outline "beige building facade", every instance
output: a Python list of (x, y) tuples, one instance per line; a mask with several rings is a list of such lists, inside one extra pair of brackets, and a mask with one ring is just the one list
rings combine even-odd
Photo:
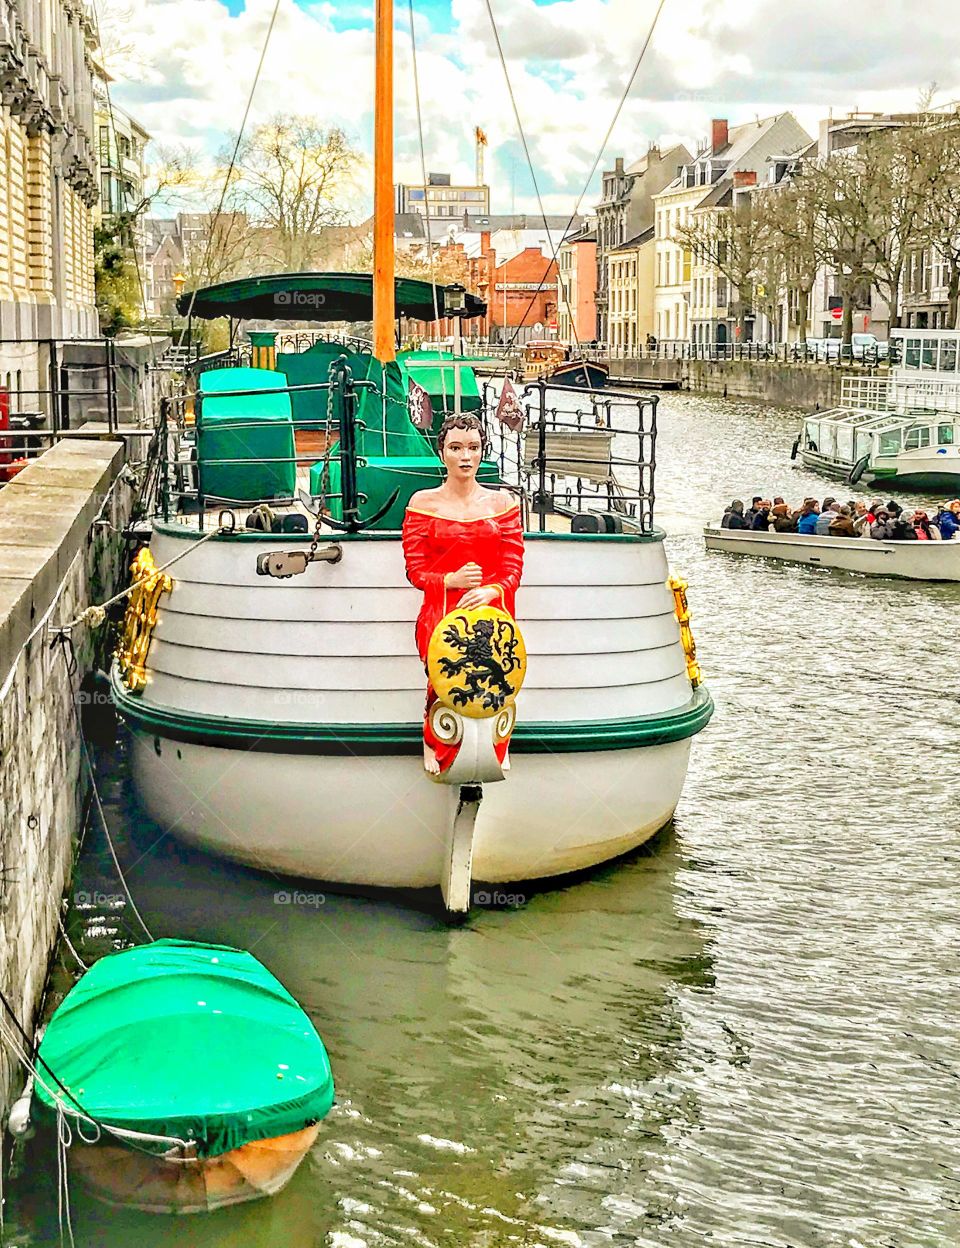
[(557, 251), (558, 269), (557, 296), (557, 336), (560, 341), (568, 343), (594, 342), (596, 334), (596, 308), (595, 295), (596, 273), (596, 229), (588, 226), (564, 239)]
[(639, 235), (608, 252), (606, 257), (607, 273), (609, 349), (612, 355), (632, 356), (646, 348), (649, 336), (654, 334), (654, 313), (653, 306), (655, 245), (654, 228), (650, 227)]
[[(695, 157), (681, 167), (677, 178), (655, 197), (654, 332), (660, 343), (722, 344), (733, 340), (734, 330), (729, 308), (736, 293), (710, 263), (696, 264), (690, 251), (677, 241), (677, 231), (691, 222), (694, 213), (725, 211), (736, 189), (767, 180), (770, 165), (812, 142), (789, 112), (730, 127), (726, 119), (713, 119), (710, 138), (700, 146)], [(752, 335), (752, 321), (747, 327)]]
[(0, 11), (0, 353), (0, 383), (12, 391), (11, 407), (43, 411), (44, 403), (40, 390), (48, 385), (39, 347), (29, 340), (99, 335), (95, 304), (93, 226), (99, 191), (94, 125), (95, 34), (91, 16), (82, 4), (52, 0), (9, 0)]

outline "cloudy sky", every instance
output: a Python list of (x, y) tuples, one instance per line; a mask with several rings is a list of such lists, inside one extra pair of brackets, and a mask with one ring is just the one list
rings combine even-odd
[[(790, 108), (810, 133), (828, 112), (914, 108), (921, 91), (935, 83), (939, 104), (960, 98), (960, 40), (954, 0), (666, 0), (656, 31), (600, 167), (619, 154), (635, 160), (652, 141), (694, 143), (706, 133), (711, 116), (727, 116), (732, 124)], [(547, 210), (572, 211), (657, 8), (657, 0), (491, 0)], [(209, 158), (241, 119), (275, 0), (102, 0), (101, 11), (115, 49), (108, 56), (114, 99), (138, 118), (161, 144), (189, 143)], [(428, 168), (473, 181), (473, 127), (479, 123), (488, 135), (487, 172), (495, 211), (534, 211), (536, 206), (484, 0), (414, 0)], [(364, 0), (282, 0), (251, 114), (251, 125), (281, 112), (300, 112), (343, 127), (360, 149), (370, 152), (372, 124), (372, 4)], [(419, 179), (407, 3), (396, 0), (397, 180)], [(596, 177), (582, 203), (589, 208), (595, 197)]]

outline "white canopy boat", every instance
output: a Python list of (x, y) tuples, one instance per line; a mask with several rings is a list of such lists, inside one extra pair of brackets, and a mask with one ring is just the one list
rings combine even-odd
[(833, 568), (869, 575), (932, 581), (960, 581), (960, 541), (883, 541), (870, 538), (847, 538), (724, 529), (717, 525), (704, 528), (706, 549), (741, 555), (806, 564), (814, 567)]
[(888, 376), (859, 376), (842, 378), (840, 407), (807, 415), (790, 455), (808, 469), (854, 484), (860, 482), (867, 487), (960, 493), (960, 330), (891, 330), (895, 355), (901, 362)]

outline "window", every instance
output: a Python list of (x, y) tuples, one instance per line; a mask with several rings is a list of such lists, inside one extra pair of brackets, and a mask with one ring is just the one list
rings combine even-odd
[(940, 341), (939, 369), (942, 371), (955, 372), (957, 367), (957, 343), (955, 339), (945, 339)]
[(904, 450), (914, 450), (923, 448), (929, 446), (931, 441), (931, 432), (930, 428), (922, 428), (914, 427), (907, 432), (904, 444)]
[(905, 347), (904, 360), (906, 368), (919, 368), (920, 364), (920, 339), (916, 338), (907, 338)]
[(878, 456), (890, 456), (897, 455), (901, 448), (901, 435), (900, 431), (892, 431), (881, 434), (879, 438), (879, 443)]
[(940, 425), (937, 430), (938, 436), (938, 445), (952, 445), (954, 442), (954, 427), (951, 425)]

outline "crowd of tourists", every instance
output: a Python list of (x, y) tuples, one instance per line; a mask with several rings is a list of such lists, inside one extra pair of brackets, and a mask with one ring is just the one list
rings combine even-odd
[(746, 509), (742, 500), (734, 500), (725, 510), (720, 527), (735, 530), (887, 540), (954, 540), (960, 532), (960, 499), (947, 502), (931, 517), (924, 509), (906, 510), (892, 499), (885, 504), (878, 500), (869, 504), (855, 500), (844, 503), (830, 496), (820, 501), (807, 497), (799, 508), (793, 508), (780, 497), (770, 500), (757, 495)]

